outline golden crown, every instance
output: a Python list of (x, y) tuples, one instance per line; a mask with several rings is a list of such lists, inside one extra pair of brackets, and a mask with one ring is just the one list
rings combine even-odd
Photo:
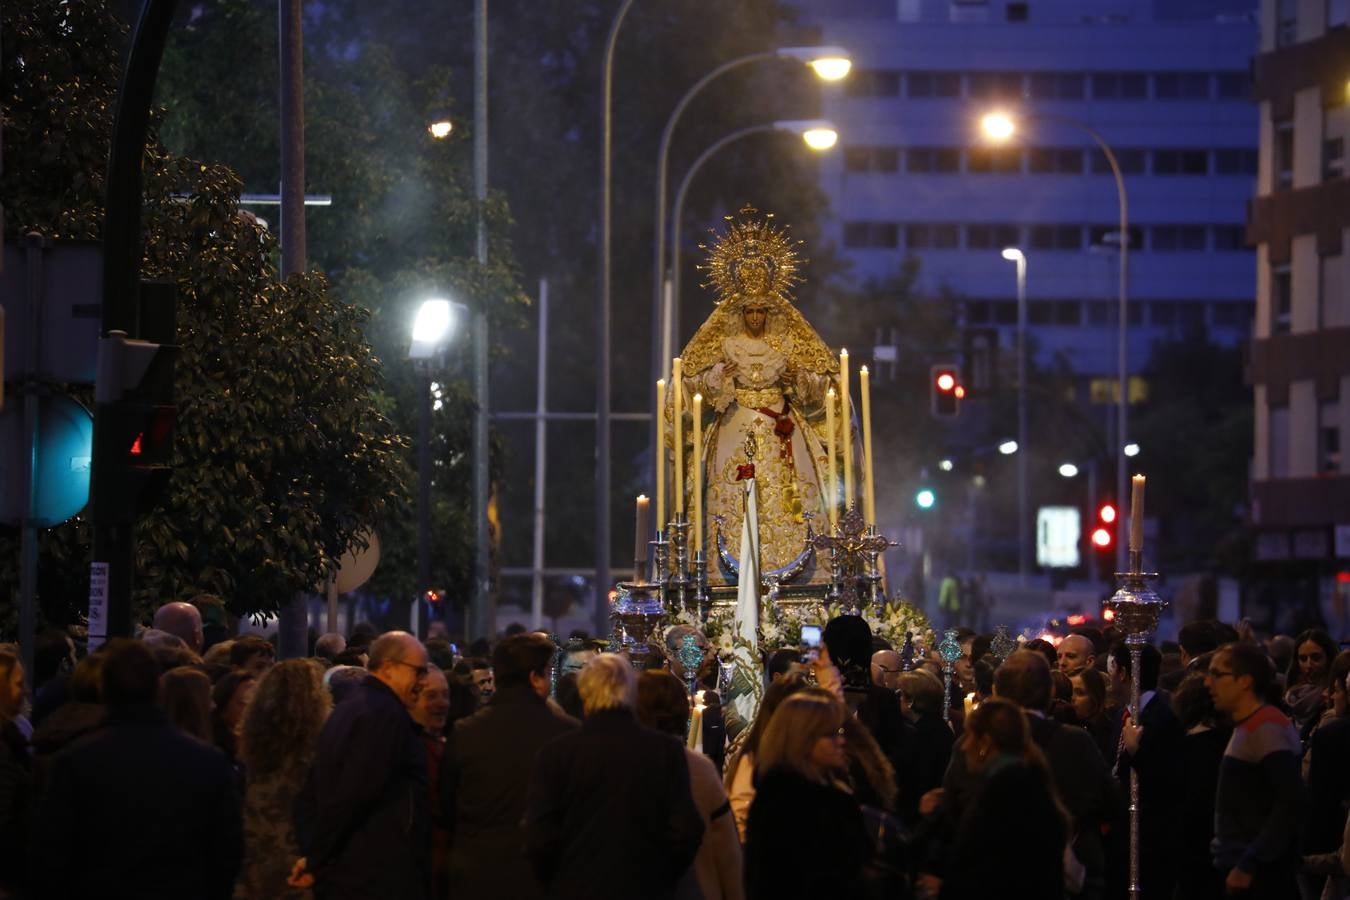
[(728, 224), (726, 232), (719, 235), (715, 229), (708, 229), (716, 238), (712, 245), (700, 244), (699, 248), (708, 254), (708, 263), (699, 265), (699, 270), (708, 272), (708, 280), (701, 285), (705, 288), (712, 287), (719, 297), (715, 302), (719, 304), (742, 293), (743, 273), (750, 263), (760, 263), (767, 272), (767, 284), (764, 293), (790, 303), (790, 288), (804, 280), (796, 273), (806, 261), (799, 257), (796, 249), (802, 242), (791, 239), (788, 226), (780, 227), (773, 224), (773, 213), (765, 213), (762, 218), (757, 218), (758, 210), (748, 204), (739, 211), (740, 220), (733, 216), (723, 217)]

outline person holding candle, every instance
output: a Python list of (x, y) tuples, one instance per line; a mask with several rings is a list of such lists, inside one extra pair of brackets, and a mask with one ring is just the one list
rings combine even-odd
[[(671, 458), (683, 462), (685, 487), (695, 487), (694, 466), (701, 467), (708, 557), (716, 560), (714, 516), (722, 517), (721, 534), (733, 543), (741, 528), (744, 486), (739, 482), (749, 475), (747, 438), (754, 444), (753, 472), (758, 484), (762, 571), (773, 571), (791, 562), (803, 550), (807, 513), (813, 513), (818, 531), (828, 522), (825, 486), (831, 461), (827, 450), (826, 393), (833, 387), (842, 396), (836, 357), (791, 303), (789, 292), (799, 263), (792, 240), (768, 218), (747, 207), (712, 248), (707, 269), (719, 297), (715, 309), (681, 354), (681, 383), (671, 387), (665, 413), (673, 425), (665, 432), (682, 437)], [(682, 436), (695, 434), (694, 426), (675, 428), (676, 398), (702, 395), (701, 451), (697, 460)], [(710, 581), (722, 580), (716, 564), (710, 566)], [(697, 510), (691, 497), (683, 508)], [(690, 404), (682, 404), (681, 414), (692, 411)]]

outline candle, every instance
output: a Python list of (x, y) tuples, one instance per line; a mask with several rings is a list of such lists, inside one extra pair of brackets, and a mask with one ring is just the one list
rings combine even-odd
[(674, 491), (674, 512), (677, 516), (684, 512), (683, 419), (683, 407), (682, 360), (677, 356), (673, 361), (671, 389), (673, 394), (674, 438), (674, 469), (673, 473)]
[(649, 532), (650, 500), (644, 495), (639, 495), (636, 499), (635, 550), (634, 583), (645, 583)]
[(1142, 552), (1144, 505), (1145, 475), (1137, 474), (1132, 477), (1132, 490), (1130, 516), (1129, 550)]
[(827, 470), (827, 506), (831, 528), (837, 527), (838, 509), (838, 491), (836, 461), (836, 437), (835, 408), (837, 401), (837, 394), (833, 387), (827, 390), (826, 402), (827, 455), (828, 459)]
[(853, 481), (851, 435), (851, 399), (848, 366), (849, 352), (845, 349), (840, 352), (840, 365), (839, 378), (841, 394), (841, 413), (843, 446), (842, 453), (844, 487), (843, 506), (845, 512), (853, 502)]
[(657, 388), (655, 412), (656, 417), (655, 474), (656, 502), (656, 519), (658, 529), (665, 529), (665, 427), (664, 416), (666, 389), (665, 379), (659, 379), (656, 384)]
[(694, 548), (695, 552), (703, 550), (703, 468), (702, 425), (701, 421), (703, 398), (701, 393), (695, 393), (692, 399), (693, 439), (693, 502)]
[(868, 524), (876, 525), (875, 500), (873, 474), (874, 470), (873, 461), (870, 398), (870, 375), (868, 367), (864, 366), (859, 369), (861, 398), (864, 468), (864, 517)]

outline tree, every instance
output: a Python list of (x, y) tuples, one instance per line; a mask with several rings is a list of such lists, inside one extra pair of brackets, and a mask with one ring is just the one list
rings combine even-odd
[[(137, 604), (142, 611), (168, 599), (206, 591), (220, 594), (238, 614), (270, 612), (296, 592), (313, 589), (364, 528), (383, 526), (404, 501), (404, 441), (379, 409), (380, 366), (363, 334), (369, 313), (333, 296), (323, 275), (305, 273), (279, 282), (273, 263), (275, 240), (239, 209), (240, 178), (226, 168), (169, 154), (152, 131), (145, 158), (144, 277), (173, 279), (178, 289), (178, 421), (173, 475), (167, 497), (137, 528)], [(102, 188), (120, 70), (119, 49), (125, 30), (98, 0), (52, 4), (37, 0), (19, 0), (7, 7), (3, 25), (4, 141), (7, 238), (35, 229), (53, 238), (97, 239), (103, 225)], [(80, 519), (54, 530), (44, 543), (45, 563), (69, 562), (85, 592), (66, 591), (74, 609), (44, 606), (49, 619), (68, 620), (84, 605), (72, 598), (87, 595), (87, 528)], [(2, 555), (9, 579), (17, 549), (13, 536), (5, 535)]]

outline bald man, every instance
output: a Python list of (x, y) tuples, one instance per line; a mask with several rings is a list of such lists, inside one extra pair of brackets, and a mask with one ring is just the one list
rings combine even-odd
[(182, 639), (194, 653), (201, 654), (203, 646), (203, 624), (200, 612), (192, 604), (184, 602), (170, 602), (159, 607), (154, 614), (152, 627), (174, 635)]
[(899, 687), (899, 678), (903, 669), (901, 656), (897, 651), (890, 649), (882, 649), (874, 653), (871, 658), (871, 675), (873, 684), (895, 692)]
[(291, 882), (295, 887), (313, 885), (316, 898), (371, 896), (422, 900), (429, 896), (430, 828), (427, 758), (419, 727), (410, 714), (427, 682), (430, 667), (426, 649), (413, 635), (395, 631), (380, 636), (370, 645), (369, 674), (330, 714), (320, 734), (308, 779), (295, 805), (296, 835), (304, 857), (296, 863)]
[(1095, 647), (1091, 640), (1083, 635), (1071, 634), (1063, 639), (1057, 649), (1058, 653), (1058, 668), (1065, 674), (1071, 676), (1086, 668), (1094, 667), (1096, 663)]

